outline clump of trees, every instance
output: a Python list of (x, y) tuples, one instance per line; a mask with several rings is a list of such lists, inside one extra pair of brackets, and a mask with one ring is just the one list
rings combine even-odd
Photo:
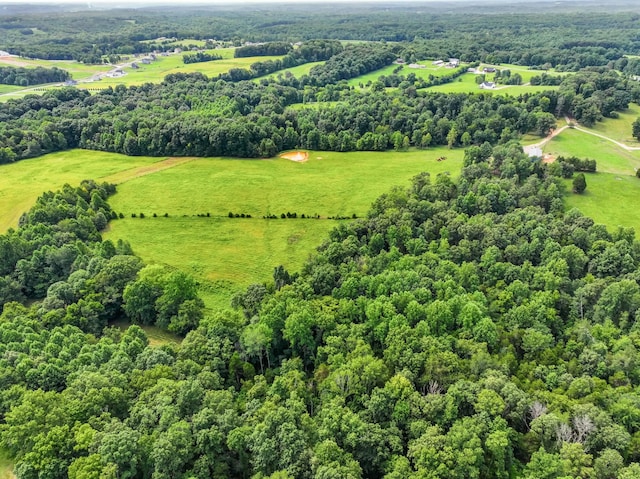
[(583, 172), (588, 172), (592, 173), (597, 171), (597, 163), (595, 159), (590, 159), (588, 158), (582, 159), (575, 156), (566, 157), (562, 156), (558, 156), (556, 159), (557, 162), (562, 163), (567, 163), (573, 167), (574, 171)]
[(204, 52), (198, 52), (192, 53), (183, 54), (183, 63), (188, 64), (213, 61), (222, 59), (222, 56), (214, 53)]
[(635, 138), (639, 141), (640, 141), (640, 117), (633, 122), (632, 127), (632, 136)]
[(8, 66), (0, 66), (0, 84), (27, 86), (48, 83), (63, 82), (71, 78), (70, 74), (65, 70), (56, 67), (48, 68), (40, 67), (32, 68), (28, 68)]

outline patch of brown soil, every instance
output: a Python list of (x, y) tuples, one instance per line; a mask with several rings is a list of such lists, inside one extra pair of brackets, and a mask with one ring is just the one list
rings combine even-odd
[(542, 159), (542, 162), (546, 164), (549, 164), (555, 162), (556, 158), (556, 157), (550, 154), (545, 154)]
[(29, 63), (22, 61), (15, 57), (9, 56), (0, 56), (0, 63), (4, 63), (19, 67), (29, 67), (30, 65)]
[(307, 161), (309, 156), (308, 152), (302, 151), (294, 151), (292, 152), (284, 153), (279, 156), (281, 158), (288, 159), (292, 161), (299, 162), (303, 162)]

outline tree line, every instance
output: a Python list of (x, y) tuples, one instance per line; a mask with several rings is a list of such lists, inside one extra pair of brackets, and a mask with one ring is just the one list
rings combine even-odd
[(49, 68), (40, 67), (32, 68), (5, 66), (0, 66), (0, 84), (27, 86), (46, 83), (63, 82), (71, 78), (70, 74), (66, 71), (57, 67)]
[(222, 56), (218, 54), (205, 52), (197, 52), (195, 53), (188, 53), (183, 55), (183, 63), (188, 64), (206, 62), (218, 60), (222, 60)]
[(234, 57), (239, 58), (243, 57), (266, 56), (273, 56), (286, 55), (292, 51), (293, 47), (291, 43), (283, 42), (268, 42), (266, 43), (261, 43), (246, 45), (239, 47), (234, 50)]

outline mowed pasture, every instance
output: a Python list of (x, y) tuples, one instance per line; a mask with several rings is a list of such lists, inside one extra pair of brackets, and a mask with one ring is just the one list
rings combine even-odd
[[(613, 230), (619, 226), (632, 227), (640, 234), (640, 210), (637, 202), (640, 195), (640, 179), (635, 177), (635, 169), (640, 167), (640, 151), (628, 151), (607, 140), (570, 128), (558, 135), (545, 145), (543, 151), (553, 155), (576, 156), (582, 158), (591, 158), (596, 160), (598, 173), (586, 173), (587, 190), (581, 195), (572, 193), (572, 180), (565, 180), (567, 194), (565, 200), (565, 209), (577, 208), (584, 214)], [(612, 128), (603, 124), (598, 124), (604, 130)], [(616, 120), (607, 119), (603, 123)]]
[(586, 191), (580, 195), (572, 193), (572, 180), (565, 180), (567, 192), (565, 200), (565, 209), (577, 208), (585, 215), (593, 218), (596, 223), (605, 224), (611, 232), (619, 226), (635, 228), (636, 237), (640, 239), (640, 210), (638, 206), (638, 199), (640, 195), (640, 179), (630, 175), (622, 175), (611, 173), (598, 172), (598, 173), (585, 174), (587, 185)]
[[(132, 179), (121, 184), (109, 203), (118, 212), (122, 212), (125, 217), (111, 222), (105, 237), (115, 240), (122, 238), (130, 242), (135, 252), (148, 262), (164, 263), (193, 274), (203, 285), (201, 292), (208, 306), (227, 306), (231, 294), (243, 286), (270, 279), (274, 267), (281, 264), (291, 271), (296, 271), (339, 221), (328, 217), (365, 216), (372, 202), (395, 185), (407, 186), (410, 178), (423, 171), (429, 171), (433, 176), (442, 171), (458, 176), (462, 164), (463, 150), (437, 149), (402, 152), (363, 152), (341, 153), (311, 151), (307, 162), (298, 163), (284, 159), (256, 160), (222, 158), (196, 159), (170, 169)], [(228, 212), (250, 214), (253, 218), (228, 218)], [(299, 218), (280, 219), (281, 213), (295, 213)], [(320, 219), (301, 219), (302, 214), (309, 216), (320, 215)], [(276, 215), (278, 219), (262, 219), (267, 215)], [(448, 158), (443, 161), (436, 161), (441, 156)]]
[(114, 182), (118, 181), (110, 176), (120, 173), (120, 182), (128, 178), (126, 173), (135, 174), (138, 168), (162, 161), (165, 158), (137, 157), (130, 157), (118, 154), (77, 149), (45, 155), (39, 158), (24, 160), (10, 164), (0, 166), (0, 232), (4, 232), (11, 227), (17, 227), (19, 217), (33, 205), (38, 197), (45, 191), (60, 189), (65, 183), (77, 186), (83, 179), (93, 179), (100, 181), (107, 179)]
[(640, 106), (631, 102), (628, 109), (618, 113), (618, 118), (608, 118), (601, 122), (596, 123), (593, 127), (589, 128), (582, 126), (581, 127), (613, 139), (631, 147), (640, 147), (640, 142), (632, 136), (632, 124), (640, 115)]
[[(635, 175), (636, 168), (640, 167), (640, 151), (628, 151), (612, 142), (572, 128), (568, 128), (548, 142), (543, 148), (544, 153), (556, 156), (576, 156), (580, 158), (589, 158), (597, 160), (597, 171), (606, 172), (621, 175)], [(607, 122), (612, 120), (604, 120)]]

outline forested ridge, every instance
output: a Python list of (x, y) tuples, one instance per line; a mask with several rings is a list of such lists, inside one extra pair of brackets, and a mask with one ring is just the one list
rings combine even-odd
[(21, 12), (0, 16), (0, 48), (23, 56), (50, 59), (76, 59), (80, 61), (101, 63), (102, 55), (143, 53), (157, 44), (144, 42), (161, 37), (230, 40), (239, 46), (246, 42), (295, 42), (318, 38), (348, 40), (412, 42), (411, 49), (437, 58), (451, 56), (470, 61), (517, 63), (524, 65), (548, 65), (574, 71), (585, 66), (604, 65), (627, 54), (638, 54), (640, 47), (636, 33), (639, 21), (637, 5), (609, 5), (605, 8), (581, 2), (580, 6), (527, 2), (521, 2), (515, 7), (499, 2), (495, 5), (461, 2), (454, 6), (430, 2), (425, 5), (360, 5), (328, 4), (309, 9), (302, 5), (293, 5), (234, 9), (226, 7), (97, 11), (48, 13), (44, 14)]
[[(276, 268), (272, 282), (253, 285), (234, 299), (235, 311), (207, 312), (180, 345), (150, 347), (142, 330), (134, 326), (124, 332), (103, 326), (105, 316), (127, 313), (127, 303), (138, 300), (151, 306), (134, 308), (159, 318), (180, 288), (168, 287), (152, 301), (158, 273), (132, 256), (128, 246), (101, 242), (95, 230), (99, 215), (111, 216), (106, 199), (111, 187), (88, 183), (45, 195), (2, 244), (29, 244), (35, 231), (52, 230), (52, 243), (72, 245), (78, 255), (58, 277), (43, 278), (39, 296), (46, 288), (46, 300), (30, 309), (9, 301), (0, 317), (0, 446), (14, 457), (19, 478), (63, 477), (200, 478), (216, 477), (341, 478), (635, 478), (640, 472), (640, 404), (637, 373), (640, 245), (629, 228), (611, 232), (574, 210), (563, 213), (562, 188), (548, 167), (525, 156), (517, 144), (507, 144), (481, 156), (469, 151), (460, 179), (420, 174), (407, 189), (398, 187), (376, 200), (366, 219), (339, 225), (298, 275)], [(93, 301), (106, 307), (75, 322), (73, 312), (91, 310)], [(17, 284), (20, 274), (8, 273)]]

